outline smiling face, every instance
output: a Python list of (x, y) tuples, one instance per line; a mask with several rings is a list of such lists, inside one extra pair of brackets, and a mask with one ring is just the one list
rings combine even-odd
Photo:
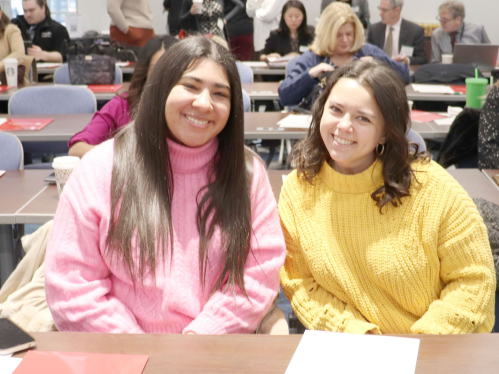
[(341, 78), (334, 86), (326, 102), (320, 124), (320, 131), (322, 139), (332, 160), (332, 165), (335, 170), (343, 174), (357, 174), (367, 169), (376, 159), (375, 148), (380, 143), (385, 143), (384, 132), (384, 119), (376, 103), (372, 90), (361, 85), (355, 79)]
[(350, 22), (349, 22), (342, 25), (338, 30), (336, 38), (336, 44), (334, 50), (334, 55), (340, 55), (344, 54), (351, 53), (350, 51), (352, 47), (355, 40), (355, 32), (354, 25)]
[(284, 15), (284, 20), (290, 31), (292, 33), (296, 32), (296, 31), (302, 23), (303, 21), (303, 14), (300, 9), (294, 7), (290, 7), (286, 12)]
[(166, 101), (165, 110), (165, 117), (167, 125), (175, 141), (190, 147), (198, 147), (204, 145), (219, 134), (224, 128), (230, 115), (231, 105), (231, 91), (229, 81), (226, 73), (220, 65), (210, 60), (196, 61), (190, 69), (186, 70), (181, 78), (171, 91)]

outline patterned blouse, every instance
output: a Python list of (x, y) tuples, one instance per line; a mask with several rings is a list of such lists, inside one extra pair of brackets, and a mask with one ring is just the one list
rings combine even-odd
[(478, 150), (479, 158), (478, 167), (481, 169), (499, 169), (499, 86), (494, 86), (488, 95), (481, 113), (479, 122), (478, 139)]
[(225, 36), (222, 28), (219, 27), (219, 23), (223, 24), (224, 15), (223, 11), (222, 6), (218, 1), (214, 0), (204, 0), (202, 6), (202, 13), (198, 15), (199, 25), (200, 32), (204, 35), (208, 34), (215, 35), (225, 39)]

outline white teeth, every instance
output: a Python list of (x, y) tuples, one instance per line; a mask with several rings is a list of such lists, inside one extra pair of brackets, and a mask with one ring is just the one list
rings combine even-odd
[(201, 125), (205, 125), (209, 123), (209, 121), (204, 121), (198, 120), (190, 116), (186, 115), (186, 118), (190, 121), (195, 123), (196, 124)]
[(350, 145), (354, 143), (354, 142), (343, 139), (333, 135), (335, 141), (340, 144), (345, 145)]

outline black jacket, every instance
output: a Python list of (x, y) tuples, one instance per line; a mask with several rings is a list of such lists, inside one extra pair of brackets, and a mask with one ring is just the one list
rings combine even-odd
[(163, 4), (164, 8), (168, 11), (168, 23), (170, 34), (173, 36), (177, 35), (180, 31), (181, 27), (180, 26), (180, 17), (182, 6), (182, 0), (164, 0)]
[(71, 39), (70, 38), (67, 29), (59, 23), (53, 20), (48, 16), (41, 22), (37, 26), (35, 30), (35, 35), (32, 40), (29, 31), (30, 26), (25, 19), (23, 15), (21, 15), (16, 18), (11, 20), (12, 23), (18, 26), (21, 31), (22, 35), (24, 41), (31, 41), (35, 45), (39, 46), (43, 51), (52, 52), (60, 52), (65, 62), (64, 44)]
[[(414, 47), (413, 57), (409, 57), (411, 65), (422, 65), (427, 63), (427, 60), (424, 41), (424, 29), (420, 26), (412, 22), (402, 19), (399, 37), (399, 53), (402, 45)], [(373, 24), (369, 27), (367, 42), (375, 45), (382, 49), (384, 48), (385, 40), (386, 25), (380, 22)]]
[[(274, 30), (270, 34), (266, 41), (265, 46), (261, 53), (266, 55), (272, 53), (278, 53), (282, 56), (286, 55), (292, 52), (290, 38), (286, 37)], [(314, 38), (314, 29), (312, 26), (308, 26), (309, 36), (303, 36), (299, 37), (299, 46), (307, 46), (313, 42)]]
[[(182, 9), (180, 16), (180, 27), (187, 31), (195, 32), (199, 31), (199, 26), (197, 16), (190, 13), (193, 2), (192, 0), (183, 0)], [(210, 0), (213, 1), (217, 1), (221, 5), (224, 15), (225, 20), (228, 22), (235, 16), (238, 11), (238, 8), (244, 8), (244, 4), (239, 0), (229, 0), (235, 5), (228, 13), (225, 8), (225, 4), (224, 0)]]
[(228, 14), (233, 10), (231, 9), (237, 8), (237, 12), (235, 13), (233, 17), (227, 20), (226, 26), (229, 37), (253, 34), (253, 19), (248, 17), (247, 13), (245, 8), (247, 0), (240, 0), (244, 5), (243, 9), (233, 2), (234, 1), (228, 0), (224, 0), (224, 11)]

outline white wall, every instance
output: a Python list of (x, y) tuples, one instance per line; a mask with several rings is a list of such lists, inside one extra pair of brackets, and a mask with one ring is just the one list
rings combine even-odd
[[(461, 0), (465, 5), (467, 13), (466, 20), (476, 23), (485, 25), (487, 33), (492, 43), (499, 44), (499, 0)], [(109, 29), (110, 19), (107, 13), (106, 6), (106, 0), (78, 0), (78, 13), (83, 16), (83, 26), (84, 30), (95, 30), (100, 31)], [(437, 22), (435, 18), (437, 14), (438, 6), (444, 1), (426, 0), (406, 0), (402, 13), (404, 17), (415, 22), (425, 22), (430, 23)], [(166, 31), (166, 18), (167, 14), (163, 12), (162, 0), (150, 0), (154, 19), (154, 27), (156, 34), (164, 34)], [(320, 15), (320, 0), (301, 0), (306, 7), (309, 24), (316, 25), (315, 19)], [(379, 0), (370, 0), (371, 23), (380, 21), (379, 13), (376, 7), (379, 5)]]

